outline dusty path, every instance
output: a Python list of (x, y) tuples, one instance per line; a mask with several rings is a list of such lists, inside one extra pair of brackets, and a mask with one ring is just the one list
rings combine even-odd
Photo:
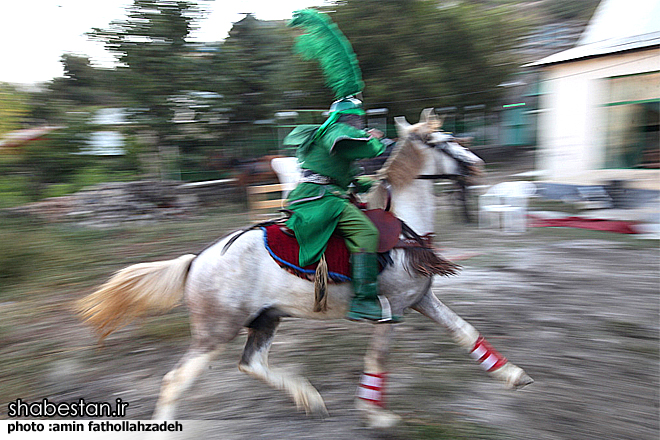
[[(299, 414), (287, 397), (238, 372), (236, 367), (245, 335), (238, 338), (186, 396), (179, 418), (211, 420), (194, 434), (200, 439), (367, 439), (378, 438), (411, 439), (621, 439), (654, 440), (659, 437), (659, 397), (659, 257), (657, 249), (611, 235), (545, 230), (514, 237), (457, 225), (444, 227), (441, 236), (447, 257), (463, 258), (463, 272), (457, 277), (435, 280), (434, 291), (444, 302), (480, 330), (500, 352), (527, 371), (537, 381), (528, 390), (508, 392), (487, 375), (433, 323), (412, 311), (398, 327), (392, 347), (388, 406), (404, 417), (404, 424), (391, 432), (375, 433), (363, 428), (353, 409), (352, 400), (371, 326), (341, 321), (326, 323), (287, 319), (281, 327), (272, 350), (271, 365), (291, 369), (308, 377), (324, 398), (331, 415), (325, 421)], [(149, 321), (146, 327), (131, 326), (112, 336), (103, 350), (92, 348), (94, 341), (87, 329), (77, 323), (64, 303), (50, 308), (37, 325), (15, 332), (11, 341), (16, 351), (25, 344), (36, 343), (59, 347), (57, 359), (46, 367), (47, 374), (35, 378), (36, 397), (62, 401), (84, 398), (91, 401), (111, 401), (118, 397), (130, 403), (128, 415), (132, 420), (151, 417), (161, 377), (174, 365), (187, 346), (184, 309)]]

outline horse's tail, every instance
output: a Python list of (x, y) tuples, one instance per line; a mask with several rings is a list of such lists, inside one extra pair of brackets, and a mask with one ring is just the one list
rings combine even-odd
[(111, 333), (136, 318), (152, 312), (165, 312), (175, 306), (183, 296), (185, 283), (191, 263), (196, 256), (192, 254), (187, 254), (178, 258), (170, 260), (136, 264), (125, 268), (116, 273), (96, 291), (78, 301), (76, 307), (83, 320), (92, 325), (99, 335), (101, 341)]

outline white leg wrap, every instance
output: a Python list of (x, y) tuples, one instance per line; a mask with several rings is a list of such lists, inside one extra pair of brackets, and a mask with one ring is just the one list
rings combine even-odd
[(375, 374), (369, 373), (363, 373), (356, 394), (358, 398), (380, 407), (384, 407), (384, 387), (386, 374), (384, 373)]

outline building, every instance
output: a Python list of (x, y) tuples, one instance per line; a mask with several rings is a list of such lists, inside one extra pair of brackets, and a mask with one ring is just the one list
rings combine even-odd
[(603, 0), (576, 45), (572, 48), (549, 56), (526, 66), (541, 69), (541, 88), (536, 168), (547, 180), (565, 183), (588, 184), (605, 184), (614, 180), (622, 180), (651, 189), (660, 189), (660, 144), (658, 133), (660, 106), (660, 0)]

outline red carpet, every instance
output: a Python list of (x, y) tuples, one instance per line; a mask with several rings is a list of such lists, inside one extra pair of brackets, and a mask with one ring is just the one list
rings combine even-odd
[(600, 219), (592, 219), (573, 216), (564, 218), (554, 219), (545, 219), (529, 215), (531, 227), (569, 227), (587, 229), (599, 231), (628, 234), (635, 234), (638, 232), (633, 228), (636, 222)]

